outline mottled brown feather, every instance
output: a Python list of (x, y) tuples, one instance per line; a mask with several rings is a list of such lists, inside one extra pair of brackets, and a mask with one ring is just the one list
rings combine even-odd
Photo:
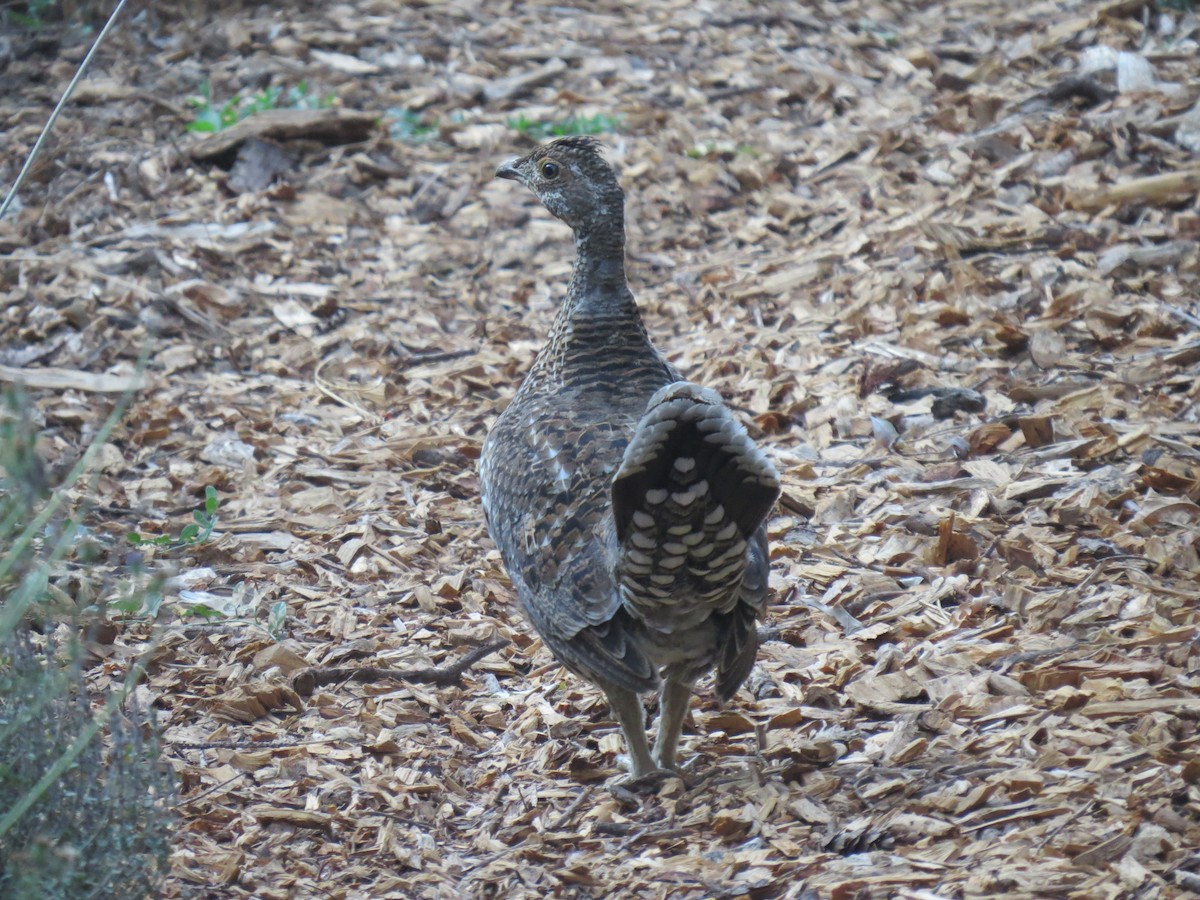
[[(486, 438), (480, 465), (485, 517), (525, 612), (553, 654), (571, 670), (605, 688), (629, 740), (635, 776), (651, 766), (631, 695), (653, 690), (662, 680), (688, 688), (700, 675), (716, 666), (718, 694), (731, 697), (752, 667), (757, 647), (755, 624), (766, 603), (768, 562), (764, 521), (780, 490), (776, 473), (714, 393), (682, 381), (649, 340), (624, 274), (623, 192), (593, 138), (556, 140), (500, 167), (498, 176), (519, 180), (576, 233), (574, 273), (547, 340), (521, 387)], [(671, 766), (681, 718), (678, 689), (664, 707), (656, 764)]]

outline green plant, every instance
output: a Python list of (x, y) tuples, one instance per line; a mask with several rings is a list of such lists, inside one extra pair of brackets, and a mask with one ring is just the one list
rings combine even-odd
[(851, 24), (851, 28), (863, 34), (873, 37), (888, 46), (895, 46), (898, 42), (899, 36), (890, 26), (867, 18), (860, 17)]
[(558, 137), (576, 135), (594, 135), (615, 132), (620, 126), (620, 119), (615, 116), (602, 113), (590, 117), (572, 115), (558, 122), (547, 122), (532, 120), (522, 114), (508, 120), (508, 127), (533, 140), (543, 140), (549, 137)]
[(117, 596), (108, 600), (102, 609), (98, 604), (81, 609), (83, 615), (104, 615), (109, 611), (115, 611), (126, 617), (143, 617), (154, 621), (157, 617), (163, 601), (163, 586), (165, 579), (157, 575), (131, 579), (121, 583), (114, 592)]
[[(125, 406), (119, 403), (61, 484), (55, 487), (36, 448), (36, 428), (28, 398), (14, 390), (0, 401), (0, 558), (0, 897), (25, 898), (142, 897), (155, 895), (167, 868), (174, 792), (173, 773), (160, 757), (154, 723), (130, 703), (130, 693), (144, 672), (142, 660), (134, 663), (122, 689), (93, 699), (81, 670), (82, 642), (90, 608), (103, 609), (116, 586), (84, 523), (88, 504), (70, 506), (101, 447), (106, 443)], [(33, 633), (30, 621), (51, 622), (65, 638), (56, 644)], [(126, 593), (136, 597), (138, 589), (130, 583)], [(102, 701), (94, 712), (92, 699)]]
[[(13, 632), (33, 607), (51, 605), (61, 596), (69, 598), (69, 593), (54, 582), (63, 579), (63, 567), (69, 560), (86, 567), (92, 550), (82, 524), (84, 509), (69, 515), (65, 513), (71, 490), (89, 470), (124, 410), (124, 403), (118, 404), (99, 428), (92, 441), (58, 488), (52, 490), (46, 469), (36, 449), (36, 432), (27, 398), (19, 389), (6, 392), (0, 405), (0, 547), (4, 548), (0, 563), (0, 639)], [(90, 593), (90, 586), (79, 582), (78, 593)]]
[(125, 714), (119, 712), (120, 693), (110, 697), (99, 717), (94, 715), (79, 664), (79, 646), (36, 648), (31, 633), (22, 627), (0, 642), (0, 808), (6, 813), (0, 823), (0, 896), (18, 898), (146, 897), (154, 895), (167, 866), (175, 789), (173, 773), (161, 757), (153, 722), (131, 704)]
[(187, 103), (196, 110), (193, 121), (186, 127), (188, 131), (206, 133), (217, 132), (257, 113), (274, 109), (311, 109), (328, 108), (334, 105), (337, 96), (331, 93), (318, 97), (311, 92), (307, 82), (302, 81), (287, 90), (279, 86), (271, 86), (257, 93), (244, 97), (239, 94), (222, 104), (213, 103), (210, 84), (207, 80), (201, 83), (198, 95), (188, 99)]
[(192, 546), (206, 542), (211, 536), (217, 522), (217, 513), (219, 506), (219, 498), (215, 488), (210, 485), (205, 487), (205, 499), (203, 507), (195, 509), (193, 513), (193, 522), (183, 527), (177, 537), (173, 538), (168, 534), (151, 537), (144, 536), (135, 531), (128, 534), (126, 539), (136, 547), (156, 547), (174, 549)]
[(53, 13), (60, 12), (57, 8), (60, 0), (27, 0), (23, 5), (24, 11), (9, 10), (5, 12), (5, 16), (12, 24), (29, 29), (40, 29), (56, 17)]
[(426, 121), (420, 113), (404, 108), (395, 108), (388, 111), (389, 127), (389, 134), (394, 139), (414, 143), (425, 142), (437, 133), (437, 120)]
[(28, 400), (20, 389), (5, 391), (3, 398), (4, 413), (0, 417), (0, 469), (3, 473), (0, 484), (0, 521), (6, 521), (11, 517), (17, 518), (38, 500), (45, 497), (48, 491), (47, 474), (43, 463), (35, 448), (37, 430), (32, 420)]
[(278, 641), (283, 638), (287, 612), (287, 603), (283, 600), (278, 600), (270, 607), (268, 621), (268, 632), (274, 641)]

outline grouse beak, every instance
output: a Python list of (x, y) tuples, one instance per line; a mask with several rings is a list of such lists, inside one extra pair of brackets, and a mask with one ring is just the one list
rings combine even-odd
[(518, 156), (504, 162), (496, 169), (495, 176), (499, 178), (521, 181), (521, 174), (516, 165), (520, 160)]

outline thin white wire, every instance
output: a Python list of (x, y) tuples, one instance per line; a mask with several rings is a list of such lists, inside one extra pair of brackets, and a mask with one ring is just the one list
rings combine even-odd
[(93, 43), (47, 121), (25, 162), (0, 207), (0, 219), (2, 219), (15, 199), (45, 140), (83, 75), (97, 50), (126, 4), (127, 0), (120, 0)]

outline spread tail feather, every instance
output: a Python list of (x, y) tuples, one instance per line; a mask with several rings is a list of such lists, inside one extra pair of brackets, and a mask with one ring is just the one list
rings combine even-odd
[(616, 570), (625, 608), (649, 626), (665, 632), (689, 628), (718, 610), (728, 612), (738, 603), (738, 587), (746, 570), (748, 542), (773, 507), (780, 490), (779, 474), (730, 413), (717, 393), (686, 382), (676, 382), (657, 391), (646, 408), (612, 485), (614, 523), (620, 547)]

